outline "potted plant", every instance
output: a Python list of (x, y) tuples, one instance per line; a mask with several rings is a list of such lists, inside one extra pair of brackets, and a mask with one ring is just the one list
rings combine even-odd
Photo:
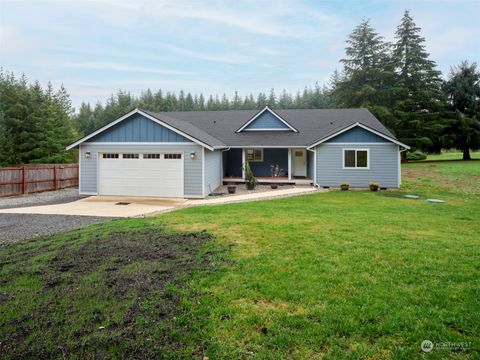
[(227, 187), (229, 195), (230, 194), (235, 194), (236, 190), (236, 186), (234, 184), (230, 183)]
[[(277, 163), (277, 165), (271, 165), (270, 168), (272, 177), (272, 181), (274, 181), (279, 177), (280, 173), (280, 167)], [(278, 183), (274, 182), (271, 183), (271, 188), (273, 189), (277, 189), (278, 187)]]
[(339, 184), (341, 185), (340, 186), (341, 190), (345, 191), (348, 190), (349, 190), (349, 183), (347, 182), (343, 182)]
[(248, 190), (254, 190), (256, 186), (257, 182), (257, 180), (254, 175), (252, 171), (248, 161), (245, 164), (245, 169), (244, 167), (245, 173), (245, 181), (247, 189)]
[(378, 191), (378, 190), (380, 186), (381, 185), (377, 182), (370, 182), (369, 185), (370, 191)]

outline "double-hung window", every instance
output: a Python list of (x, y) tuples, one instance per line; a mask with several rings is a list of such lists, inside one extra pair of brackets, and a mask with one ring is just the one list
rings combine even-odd
[(369, 169), (369, 149), (343, 149), (343, 169)]
[(246, 149), (246, 160), (250, 162), (263, 162), (263, 149), (260, 148), (258, 149), (249, 148), (251, 149)]

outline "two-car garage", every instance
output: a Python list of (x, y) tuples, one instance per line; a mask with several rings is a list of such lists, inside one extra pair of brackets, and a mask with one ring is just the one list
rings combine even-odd
[(173, 152), (169, 153), (165, 152), (147, 152), (143, 153), (135, 152), (129, 153), (108, 152), (108, 153), (98, 153), (98, 195), (105, 195), (151, 196), (166, 197), (184, 197), (184, 158), (183, 153)]

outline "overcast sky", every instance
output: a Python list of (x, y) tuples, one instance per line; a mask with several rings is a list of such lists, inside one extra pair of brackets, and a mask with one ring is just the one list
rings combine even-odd
[(393, 40), (393, 34), (405, 8), (409, 9), (427, 41), (427, 49), (444, 74), (463, 59), (480, 61), (480, 1), (377, 1), (373, 0), (343, 1), (215, 1), (69, 0), (0, 0), (0, 65), (6, 70), (26, 74), (30, 80), (40, 80), (43, 85), (50, 80), (56, 87), (63, 83), (70, 93), (75, 107), (83, 101), (93, 102), (102, 101), (118, 89), (128, 90), (136, 94), (147, 88), (177, 92), (181, 89), (195, 93), (226, 93), (230, 97), (236, 89), (242, 95), (267, 91), (273, 87), (279, 93), (284, 89), (293, 92), (316, 83), (324, 84), (336, 68), (341, 69), (338, 60), (343, 56), (346, 37), (363, 18), (370, 18), (372, 26), (389, 40)]

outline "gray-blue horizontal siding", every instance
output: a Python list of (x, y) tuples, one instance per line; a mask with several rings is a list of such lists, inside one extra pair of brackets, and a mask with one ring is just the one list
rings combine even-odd
[(88, 140), (90, 142), (191, 142), (190, 140), (179, 134), (147, 118), (140, 114), (135, 114)]
[(313, 178), (314, 174), (314, 154), (312, 151), (308, 151), (307, 149), (307, 176), (311, 178)]
[[(398, 158), (399, 146), (392, 143), (364, 144), (360, 143), (340, 144), (331, 143), (329, 144), (322, 144), (316, 147), (316, 170), (317, 174), (316, 181), (319, 186), (329, 186), (338, 187), (341, 182), (345, 181), (354, 187), (367, 187), (370, 182), (379, 182), (381, 187), (399, 187), (398, 178), (399, 167)], [(343, 148), (354, 148), (369, 149), (369, 169), (343, 169)]]
[[(98, 186), (97, 182), (98, 154), (107, 152), (120, 153), (127, 152), (131, 153), (154, 152), (180, 152), (184, 153), (184, 196), (187, 197), (191, 196), (196, 197), (202, 196), (203, 191), (202, 186), (202, 147), (196, 144), (186, 145), (181, 144), (177, 145), (129, 145), (128, 143), (122, 144), (102, 145), (93, 143), (81, 145), (79, 158), (80, 162), (80, 193), (97, 193)], [(192, 160), (190, 156), (191, 151), (196, 153), (196, 159)], [(88, 151), (91, 153), (91, 157), (87, 160), (84, 153)], [(138, 183), (141, 184), (141, 178)]]
[(263, 113), (245, 128), (246, 129), (289, 129), (287, 125), (274, 116), (274, 115), (267, 111)]
[[(271, 166), (279, 165), (280, 168), (285, 175), (288, 173), (288, 148), (265, 148), (263, 152), (263, 162), (250, 162), (250, 166), (254, 175), (257, 176), (263, 176), (263, 177), (272, 175), (271, 170)], [(241, 161), (240, 163), (240, 169), (241, 167)]]
[(214, 191), (217, 187), (221, 185), (221, 177), (222, 179), (221, 170), (221, 151), (217, 150), (218, 151), (211, 151), (205, 148), (205, 195), (207, 195)]
[(368, 142), (383, 143), (387, 141), (387, 140), (373, 133), (362, 128), (357, 126), (327, 141), (329, 143), (347, 143)]

